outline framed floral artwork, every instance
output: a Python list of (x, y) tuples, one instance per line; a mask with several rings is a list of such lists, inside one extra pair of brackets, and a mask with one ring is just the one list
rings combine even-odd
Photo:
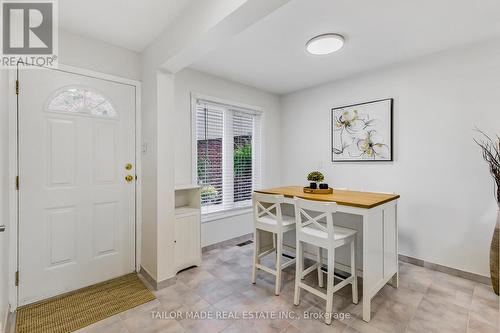
[(334, 108), (331, 111), (331, 116), (332, 128), (331, 133), (332, 145), (331, 152), (333, 162), (393, 161), (393, 98), (385, 99)]

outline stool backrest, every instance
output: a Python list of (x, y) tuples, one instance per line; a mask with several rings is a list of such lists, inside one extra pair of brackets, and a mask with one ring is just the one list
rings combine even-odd
[[(333, 215), (337, 210), (337, 204), (334, 202), (324, 202), (304, 199), (296, 197), (294, 199), (295, 206), (296, 230), (297, 233), (302, 232), (302, 228), (307, 227), (312, 227), (328, 233), (328, 237), (334, 237)], [(326, 224), (320, 223), (320, 220), (324, 220)]]
[(282, 214), (281, 205), (284, 201), (284, 195), (278, 195), (266, 194), (254, 192), (252, 196), (253, 203), (254, 217), (254, 222), (257, 222), (260, 218), (265, 217), (269, 217), (277, 221), (278, 226), (282, 228)]

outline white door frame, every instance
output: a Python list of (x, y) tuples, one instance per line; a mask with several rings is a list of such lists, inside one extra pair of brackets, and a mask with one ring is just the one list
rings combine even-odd
[[(9, 76), (8, 92), (9, 112), (9, 178), (8, 182), (9, 190), (9, 223), (8, 227), (9, 245), (8, 282), (9, 286), (8, 291), (8, 296), (10, 311), (12, 312), (16, 310), (18, 306), (18, 288), (15, 284), (15, 273), (18, 269), (19, 265), (18, 258), (19, 258), (18, 249), (19, 242), (18, 227), (19, 220), (18, 211), (19, 204), (18, 197), (18, 192), (16, 188), (16, 179), (18, 167), (18, 129), (16, 85), (17, 73), (17, 69), (9, 69)], [(141, 151), (141, 82), (134, 80), (86, 69), (60, 64), (57, 69), (50, 69), (55, 70), (129, 85), (135, 88), (135, 98), (136, 102), (135, 109), (135, 140), (136, 144), (135, 148), (136, 170), (137, 180), (136, 178), (135, 219), (135, 266), (137, 273), (140, 269), (141, 261), (141, 247), (142, 203), (141, 186), (142, 182)], [(22, 82), (21, 82), (20, 90), (22, 94)], [(20, 187), (22, 188), (22, 178)], [(22, 272), (20, 278), (22, 281)]]

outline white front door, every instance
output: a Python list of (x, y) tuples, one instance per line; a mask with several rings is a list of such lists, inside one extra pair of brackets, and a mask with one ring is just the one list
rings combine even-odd
[(132, 272), (135, 268), (135, 86), (52, 69), (25, 69), (19, 71), (20, 92), (18, 101), (19, 129), (19, 305), (27, 304)]

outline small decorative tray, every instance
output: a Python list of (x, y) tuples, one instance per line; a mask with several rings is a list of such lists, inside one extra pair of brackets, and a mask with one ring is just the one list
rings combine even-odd
[(303, 190), (304, 193), (321, 194), (331, 194), (333, 193), (333, 189), (331, 188), (326, 189), (322, 189), (316, 188), (318, 189), (312, 189), (309, 187), (304, 187)]

